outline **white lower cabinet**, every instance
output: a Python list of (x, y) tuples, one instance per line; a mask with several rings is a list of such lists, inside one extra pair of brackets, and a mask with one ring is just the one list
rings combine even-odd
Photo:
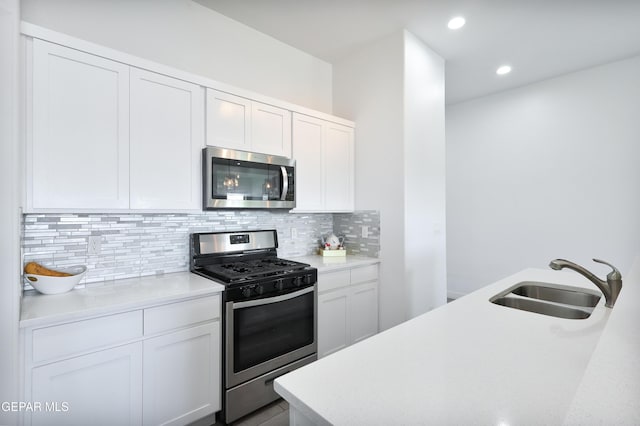
[(378, 332), (378, 281), (356, 285), (351, 288), (350, 302), (351, 324), (351, 340), (354, 343), (372, 336)]
[(144, 391), (143, 408), (145, 425), (183, 425), (199, 419), (220, 409), (220, 336), (219, 321), (183, 330), (153, 338), (144, 341)]
[(24, 351), (25, 355), (24, 400), (40, 405), (25, 413), (21, 423), (28, 425), (184, 425), (219, 411), (221, 407), (220, 358), (221, 354), (220, 295), (211, 295), (194, 299), (67, 323), (33, 327), (23, 330)]
[(26, 400), (41, 404), (40, 409), (33, 412), (31, 425), (76, 425), (80, 426), (91, 425), (140, 425), (142, 417), (142, 342), (129, 344), (33, 368), (31, 377), (32, 397)]
[(378, 265), (370, 265), (341, 271), (318, 273), (318, 356), (323, 357), (373, 335), (378, 332)]
[(336, 290), (323, 294), (318, 294), (318, 351), (319, 357), (325, 356), (346, 347), (350, 344), (350, 338), (348, 316), (349, 288)]

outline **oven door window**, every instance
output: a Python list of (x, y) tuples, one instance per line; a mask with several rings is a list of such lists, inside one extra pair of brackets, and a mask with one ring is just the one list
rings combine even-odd
[(312, 344), (314, 340), (314, 293), (310, 292), (294, 298), (279, 302), (237, 309), (233, 310), (233, 335), (234, 341), (233, 372), (237, 373), (297, 349)]
[(216, 158), (212, 158), (212, 198), (227, 200), (257, 200), (262, 201), (281, 200), (283, 187), (283, 175), (281, 166), (245, 161)]

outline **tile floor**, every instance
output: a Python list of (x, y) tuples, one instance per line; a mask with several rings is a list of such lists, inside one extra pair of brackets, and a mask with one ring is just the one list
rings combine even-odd
[[(289, 426), (289, 407), (287, 402), (281, 399), (280, 399), (262, 408), (251, 414), (240, 419), (232, 424), (232, 426)], [(222, 426), (222, 423), (217, 422), (214, 426)]]

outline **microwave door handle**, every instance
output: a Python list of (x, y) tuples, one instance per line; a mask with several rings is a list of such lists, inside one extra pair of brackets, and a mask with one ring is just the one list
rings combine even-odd
[(281, 169), (282, 183), (281, 199), (279, 200), (286, 200), (286, 198), (288, 190), (288, 173), (286, 167), (282, 166), (279, 168)]

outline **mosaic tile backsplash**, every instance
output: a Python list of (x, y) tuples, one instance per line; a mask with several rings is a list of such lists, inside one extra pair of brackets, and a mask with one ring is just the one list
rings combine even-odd
[[(333, 214), (333, 231), (336, 235), (345, 236), (345, 247), (348, 254), (370, 257), (378, 257), (380, 250), (380, 217), (378, 211), (358, 211), (351, 214)], [(367, 226), (367, 237), (362, 237), (362, 227)]]
[[(277, 229), (279, 242), (278, 255), (285, 258), (314, 254), (320, 244), (320, 237), (332, 232), (347, 236), (346, 245), (348, 252), (365, 256), (377, 256), (379, 249), (379, 214), (375, 212), (357, 212), (353, 214), (291, 214), (285, 211), (237, 211), (217, 211), (194, 214), (28, 214), (23, 216), (22, 246), (24, 263), (35, 261), (49, 267), (63, 267), (75, 265), (86, 265), (88, 270), (81, 284), (86, 284), (173, 272), (187, 271), (189, 267), (189, 234), (195, 232), (235, 231), (263, 229)], [(90, 236), (100, 236), (100, 254), (88, 254), (88, 240)], [(365, 242), (355, 230), (360, 222), (369, 224), (370, 236)], [(292, 238), (292, 229), (295, 229), (296, 238)], [(25, 290), (31, 287), (25, 283)]]

